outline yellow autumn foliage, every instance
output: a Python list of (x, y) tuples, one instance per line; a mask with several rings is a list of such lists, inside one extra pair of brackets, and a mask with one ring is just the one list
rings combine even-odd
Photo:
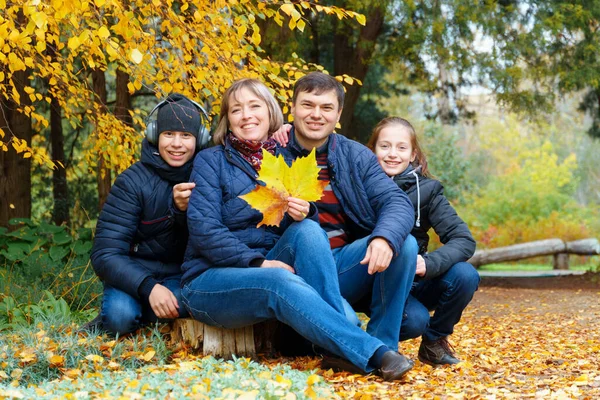
[(263, 214), (263, 218), (257, 226), (267, 225), (278, 226), (282, 220), (287, 209), (288, 197), (293, 197), (308, 201), (317, 201), (322, 197), (324, 188), (327, 182), (318, 180), (319, 167), (316, 162), (315, 149), (309, 155), (298, 159), (289, 167), (283, 158), (274, 156), (267, 152), (263, 151), (263, 159), (258, 179), (264, 182), (265, 186), (257, 185), (253, 191), (239, 197), (243, 199)]
[[(158, 100), (173, 92), (179, 92), (198, 101), (212, 103), (211, 113), (218, 115), (221, 95), (232, 82), (243, 77), (259, 78), (272, 88), (275, 96), (285, 105), (291, 96), (290, 78), (296, 79), (317, 66), (306, 67), (300, 58), (284, 63), (272, 61), (262, 53), (259, 20), (272, 19), (281, 26), (303, 30), (307, 16), (314, 12), (324, 12), (340, 18), (351, 18), (364, 25), (364, 16), (332, 6), (323, 8), (316, 2), (271, 2), (190, 0), (182, 2), (147, 0), (44, 1), (28, 0), (15, 0), (0, 8), (0, 96), (15, 102), (20, 112), (32, 117), (35, 121), (34, 130), (48, 128), (48, 121), (41, 108), (52, 97), (57, 99), (65, 120), (75, 129), (90, 123), (94, 128), (86, 147), (88, 163), (102, 156), (108, 169), (122, 171), (135, 161), (133, 156), (140, 143), (138, 132), (144, 129), (144, 114), (136, 109), (134, 119), (136, 129), (129, 127), (109, 112), (104, 104), (98, 104), (94, 93), (90, 72), (98, 69), (114, 76), (118, 68), (130, 77), (129, 92), (153, 92)], [(4, 129), (0, 142), (0, 149), (32, 156), (39, 163), (54, 167), (52, 160), (27, 143), (23, 144), (15, 133)], [(34, 85), (25, 93), (19, 93), (19, 83), (12, 80), (16, 71), (27, 71), (32, 82), (43, 81), (48, 85)]]

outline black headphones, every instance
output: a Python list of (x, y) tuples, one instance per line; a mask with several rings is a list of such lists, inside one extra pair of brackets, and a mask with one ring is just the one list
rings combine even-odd
[(157, 104), (148, 114), (146, 126), (146, 139), (152, 144), (157, 145), (159, 136), (157, 119), (152, 117), (155, 112), (162, 106), (170, 103), (174, 100), (182, 99), (186, 99), (196, 106), (202, 119), (206, 121), (201, 121), (200, 128), (197, 135), (196, 146), (197, 151), (205, 147), (211, 139), (210, 130), (208, 130), (203, 122), (209, 123), (210, 119), (205, 109), (198, 103), (182, 95), (174, 95), (176, 96), (171, 96)]

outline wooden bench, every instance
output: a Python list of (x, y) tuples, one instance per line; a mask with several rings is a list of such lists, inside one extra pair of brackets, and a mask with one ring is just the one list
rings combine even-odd
[(580, 240), (565, 242), (560, 239), (550, 239), (524, 243), (509, 246), (486, 250), (477, 250), (469, 262), (476, 267), (483, 265), (501, 262), (514, 261), (534, 257), (550, 255), (554, 256), (553, 269), (569, 269), (569, 254), (582, 255), (596, 255), (600, 254), (600, 244), (597, 238), (589, 238)]
[(276, 321), (269, 321), (238, 329), (226, 329), (213, 327), (189, 318), (177, 319), (171, 323), (170, 340), (172, 345), (184, 345), (195, 350), (201, 350), (203, 355), (211, 355), (221, 358), (230, 358), (234, 354), (238, 356), (254, 357), (259, 353), (266, 353), (271, 354), (275, 352), (274, 340), (280, 324)]

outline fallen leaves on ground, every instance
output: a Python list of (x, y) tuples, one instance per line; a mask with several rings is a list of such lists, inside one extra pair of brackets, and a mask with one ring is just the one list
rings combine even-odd
[(279, 226), (287, 209), (288, 197), (293, 197), (310, 202), (319, 200), (322, 196), (326, 181), (318, 181), (319, 170), (316, 161), (314, 148), (308, 156), (296, 159), (290, 168), (282, 157), (273, 156), (269, 152), (263, 151), (263, 158), (258, 179), (264, 182), (266, 186), (259, 185), (252, 191), (239, 197), (243, 199), (263, 214), (263, 218), (257, 227), (264, 225)]
[(600, 291), (506, 289), (483, 287), (476, 294), (472, 303), (466, 310), (451, 339), (462, 362), (456, 366), (433, 368), (416, 360), (420, 340), (401, 342), (400, 351), (416, 361), (415, 367), (399, 383), (387, 383), (374, 376), (367, 377), (322, 371), (323, 376), (336, 387), (336, 391), (342, 398), (471, 399), (600, 399)]
[[(243, 358), (227, 362), (191, 355), (184, 349), (175, 353), (164, 363), (158, 348), (149, 348), (142, 338), (110, 340), (105, 336), (89, 337), (75, 337), (71, 343), (61, 342), (60, 337), (70, 337), (68, 328), (58, 334), (45, 327), (33, 332), (30, 338), (0, 335), (0, 398), (120, 398), (230, 398), (245, 399), (264, 398), (266, 392), (275, 398), (295, 399), (299, 398), (388, 399), (600, 399), (600, 291), (509, 289), (484, 287), (478, 291), (451, 338), (462, 363), (457, 366), (434, 368), (417, 361), (414, 368), (399, 382), (385, 382), (373, 375), (363, 376), (319, 370), (320, 359), (312, 357), (261, 360), (261, 365)], [(36, 369), (48, 368), (58, 371), (59, 378), (34, 382), (29, 378)], [(415, 360), (420, 340), (401, 342), (401, 352)], [(68, 351), (67, 346), (80, 346), (78, 355)], [(80, 349), (89, 349), (87, 355)]]

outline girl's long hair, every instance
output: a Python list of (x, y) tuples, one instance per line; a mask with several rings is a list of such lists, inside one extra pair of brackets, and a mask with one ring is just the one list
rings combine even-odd
[(380, 133), (385, 127), (396, 125), (406, 128), (409, 132), (412, 147), (415, 154), (415, 158), (411, 165), (415, 168), (421, 165), (421, 176), (430, 177), (431, 175), (428, 169), (428, 165), (426, 157), (420, 145), (413, 125), (406, 119), (394, 116), (385, 118), (378, 123), (373, 130), (370, 138), (367, 144), (368, 148), (375, 152), (375, 147), (380, 135)]

